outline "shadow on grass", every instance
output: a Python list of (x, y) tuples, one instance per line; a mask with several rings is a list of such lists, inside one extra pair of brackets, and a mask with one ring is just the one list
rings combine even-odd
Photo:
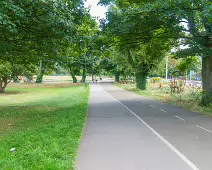
[(6, 96), (11, 95), (24, 94), (28, 93), (30, 92), (22, 91), (5, 91), (4, 93), (0, 93), (0, 96)]

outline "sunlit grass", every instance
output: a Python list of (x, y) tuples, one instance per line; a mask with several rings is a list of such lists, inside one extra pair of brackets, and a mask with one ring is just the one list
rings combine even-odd
[(122, 88), (128, 91), (131, 91), (137, 94), (141, 95), (145, 97), (149, 97), (153, 99), (160, 100), (160, 101), (174, 105), (181, 106), (188, 110), (195, 112), (199, 112), (202, 114), (204, 114), (212, 116), (212, 106), (205, 107), (200, 105), (201, 93), (201, 91), (200, 90), (190, 89), (189, 88), (185, 89), (185, 92), (181, 93), (176, 93), (171, 95), (171, 91), (168, 85), (166, 83), (163, 88), (159, 88), (160, 85), (158, 84), (148, 83), (147, 88), (147, 90), (142, 90), (136, 89), (136, 85), (134, 83), (128, 84), (126, 84), (114, 83), (114, 85), (120, 88)]
[[(27, 169), (73, 169), (73, 165), (86, 115), (89, 89), (82, 86), (68, 87), (71, 85), (64, 87), (60, 87), (60, 85), (54, 85), (54, 87), (39, 87), (9, 88), (6, 93), (0, 96), (0, 169), (14, 169), (18, 170)], [(14, 152), (9, 151), (12, 148), (17, 148)]]

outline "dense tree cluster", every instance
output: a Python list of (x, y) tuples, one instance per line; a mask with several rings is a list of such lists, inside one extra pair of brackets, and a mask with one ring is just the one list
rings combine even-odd
[(160, 63), (164, 61), (164, 57), (171, 54), (175, 58), (181, 58), (180, 63), (175, 69), (180, 70), (182, 74), (186, 74), (191, 68), (195, 68), (196, 59), (201, 58), (202, 77), (203, 83), (203, 91), (202, 104), (208, 104), (212, 102), (212, 2), (208, 0), (153, 0), (149, 1), (145, 0), (100, 0), (99, 4), (108, 6), (108, 10), (106, 19), (101, 19), (99, 29), (97, 23), (89, 13), (89, 9), (85, 8), (83, 0), (35, 0), (37, 1), (29, 0), (2, 0), (0, 3), (0, 92), (4, 91), (6, 86), (11, 80), (18, 81), (17, 76), (22, 75), (32, 77), (33, 73), (37, 75), (37, 83), (42, 82), (43, 76), (45, 72), (59, 67), (70, 71), (74, 84), (77, 80), (76, 75), (82, 74), (82, 82), (85, 82), (87, 73), (92, 74), (111, 73), (115, 75), (116, 81), (119, 81), (119, 75), (126, 77), (131, 76), (135, 77), (137, 88), (145, 90), (147, 77), (160, 67)]
[[(22, 0), (2, 0), (0, 3), (0, 59), (1, 63), (0, 70), (1, 70), (0, 77), (0, 92), (4, 91), (7, 84), (12, 80), (23, 74), (23, 68), (35, 67), (32, 71), (38, 70), (36, 83), (42, 82), (43, 76), (46, 70), (55, 67), (56, 64), (64, 65), (64, 62), (70, 67), (72, 63), (71, 57), (82, 56), (84, 50), (85, 53), (85, 45), (83, 48), (81, 43), (86, 37), (94, 33), (97, 26), (95, 20), (89, 15), (89, 9), (85, 8), (82, 0), (59, 0), (55, 1), (51, 0), (35, 0), (37, 1), (29, 0), (30, 1)], [(39, 66), (39, 70), (35, 68)]]
[(179, 50), (175, 51), (175, 57), (183, 58), (195, 56), (200, 56), (202, 59), (202, 66), (203, 94), (202, 103), (207, 104), (212, 102), (212, 41), (212, 2), (209, 0), (156, 0), (149, 1), (143, 0), (101, 0), (100, 5), (107, 5), (109, 9), (107, 16), (107, 19), (101, 22), (101, 26), (104, 33), (112, 41), (112, 46), (116, 46), (117, 52), (120, 56), (125, 55), (125, 60), (134, 70), (136, 78), (137, 87), (141, 89), (145, 89), (146, 77), (150, 72), (163, 58), (166, 54), (171, 52), (170, 50), (174, 48)]

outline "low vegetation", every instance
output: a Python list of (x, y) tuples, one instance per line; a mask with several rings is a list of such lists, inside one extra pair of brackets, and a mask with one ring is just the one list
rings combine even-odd
[(179, 93), (175, 93), (171, 94), (171, 89), (169, 84), (167, 83), (162, 83), (164, 84), (158, 83), (148, 83), (147, 88), (146, 90), (141, 90), (137, 89), (135, 84), (131, 82), (132, 83), (128, 83), (124, 82), (126, 83), (115, 83), (114, 85), (118, 87), (122, 88), (128, 91), (131, 91), (137, 94), (141, 95), (145, 97), (149, 97), (167, 103), (183, 107), (188, 110), (196, 112), (200, 112), (202, 114), (212, 115), (212, 107), (211, 105), (207, 107), (205, 106), (200, 105), (201, 101), (202, 91), (198, 88), (190, 87), (186, 87), (183, 92)]
[(89, 89), (81, 85), (70, 86), (70, 84), (46, 85), (24, 85), (18, 84), (9, 87), (4, 94), (0, 94), (0, 140), (0, 169), (14, 169), (18, 170), (27, 169), (73, 169), (73, 166), (83, 126), (85, 121), (89, 91)]

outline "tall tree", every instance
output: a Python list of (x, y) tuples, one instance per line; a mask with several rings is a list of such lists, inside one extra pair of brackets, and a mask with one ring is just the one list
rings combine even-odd
[[(189, 56), (202, 56), (202, 69), (203, 91), (202, 104), (210, 104), (212, 101), (212, 61), (212, 38), (211, 40), (212, 32), (212, 2), (209, 0), (156, 0), (149, 1), (143, 0), (101, 0), (100, 3), (105, 5), (110, 5), (114, 4), (120, 8), (125, 10), (130, 8), (133, 12), (139, 10), (136, 16), (143, 16), (140, 20), (135, 16), (134, 24), (140, 23), (144, 23), (143, 21), (148, 21), (144, 24), (148, 27), (142, 30), (147, 32), (152, 30), (151, 27), (157, 28), (159, 27), (166, 31), (161, 34), (160, 38), (171, 38), (177, 42), (178, 40), (178, 45), (183, 45), (188, 48), (181, 49), (178, 53), (180, 57)], [(143, 36), (139, 39), (146, 38), (159, 38), (158, 35), (151, 35), (147, 34), (146, 36)], [(154, 15), (157, 25), (154, 24), (154, 20), (153, 20), (145, 20)], [(137, 32), (136, 35), (142, 35), (138, 32)], [(137, 40), (136, 38), (134, 42)]]
[[(168, 38), (161, 38), (161, 35), (165, 33), (170, 34), (169, 30), (162, 28), (163, 22), (157, 18), (159, 14), (155, 14), (147, 16), (145, 11), (140, 11), (140, 7), (136, 6), (133, 8), (119, 8), (118, 5), (111, 5), (107, 16), (107, 20), (102, 22), (101, 25), (104, 33), (111, 39), (112, 45), (118, 47), (119, 53), (125, 56), (125, 61), (134, 69), (136, 80), (136, 84), (137, 88), (144, 90), (146, 89), (146, 80), (150, 70), (154, 68), (158, 62), (160, 62), (165, 55), (165, 52), (169, 51), (171, 46), (169, 45), (172, 41)], [(151, 20), (152, 24), (148, 25)]]
[(56, 1), (48, 0), (27, 1), (23, 0), (18, 1), (14, 0), (6, 1), (8, 0), (2, 0), (0, 3), (0, 50), (1, 48), (0, 59), (6, 63), (4, 64), (10, 66), (5, 62), (20, 64), (31, 64), (40, 65), (40, 71), (37, 82), (42, 82), (42, 78), (47, 68), (52, 67), (63, 59), (64, 55), (61, 55), (73, 43), (73, 39), (82, 35), (81, 30), (87, 31), (94, 22), (88, 13), (88, 9), (84, 8), (82, 0), (75, 0), (71, 1), (67, 0), (60, 0)]

